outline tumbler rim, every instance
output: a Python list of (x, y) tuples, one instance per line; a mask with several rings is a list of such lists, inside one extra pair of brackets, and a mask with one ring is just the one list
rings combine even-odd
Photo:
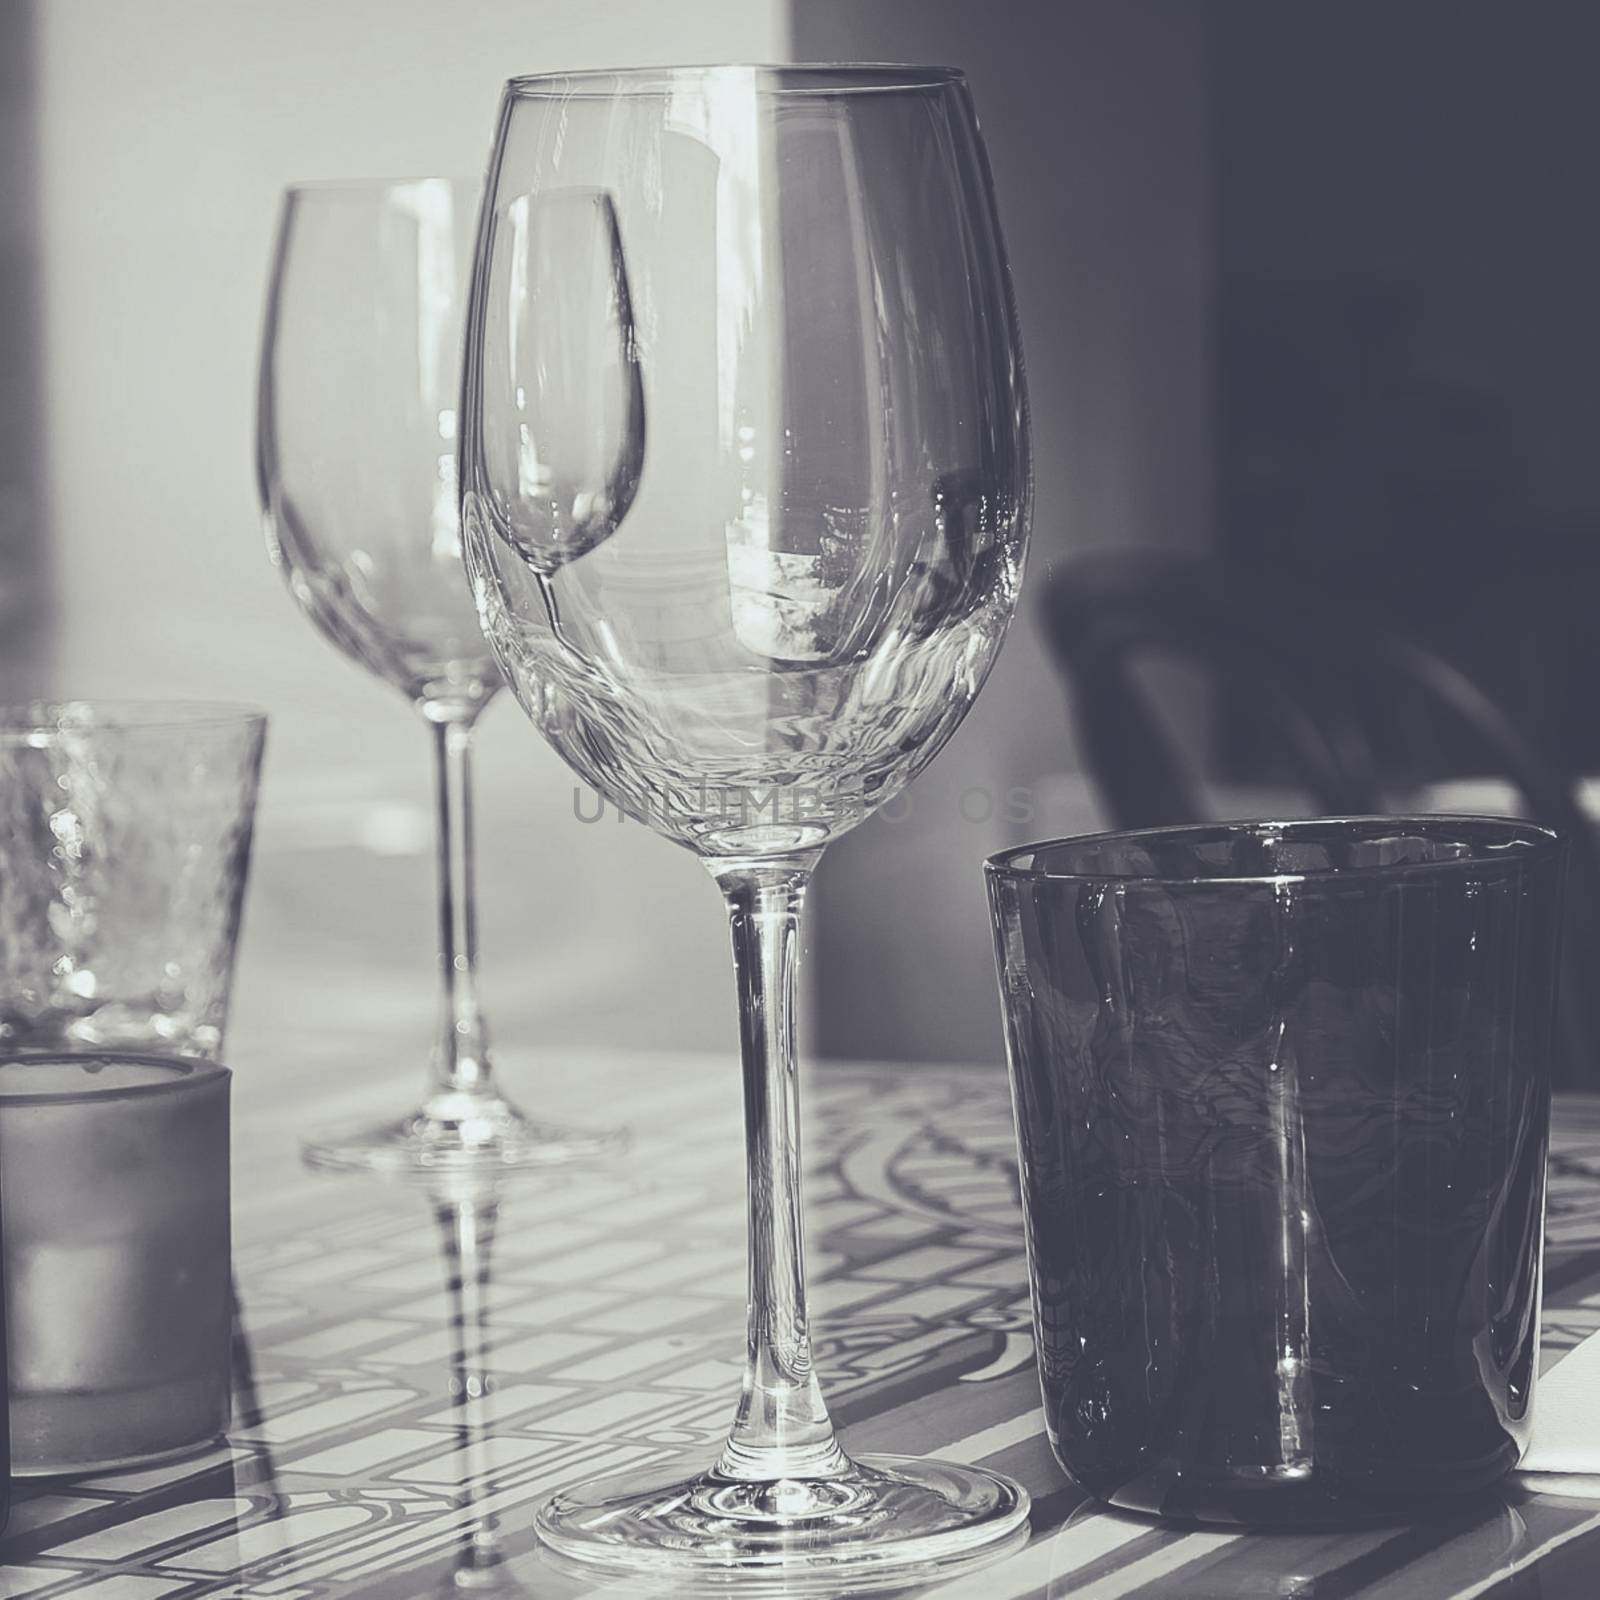
[(170, 699), (131, 699), (86, 697), (0, 703), (0, 745), (11, 745), (40, 735), (66, 731), (89, 733), (106, 732), (195, 730), (214, 727), (263, 728), (268, 716), (262, 709), (238, 702)]
[(763, 94), (828, 96), (842, 94), (930, 91), (966, 84), (965, 71), (952, 66), (883, 62), (847, 63), (775, 63), (743, 62), (583, 69), (512, 76), (505, 85), (508, 99), (557, 99), (623, 96), (645, 98), (666, 94), (686, 83), (718, 73), (737, 72), (756, 75)]
[(42, 1089), (0, 1094), (0, 1108), (93, 1103), (96, 1107), (125, 1100), (146, 1100), (186, 1093), (196, 1093), (211, 1083), (231, 1080), (231, 1069), (214, 1058), (116, 1047), (115, 1046), (29, 1047), (0, 1054), (0, 1076), (9, 1065), (82, 1065), (87, 1061), (129, 1062), (161, 1068), (171, 1077), (139, 1083), (100, 1087), (92, 1083), (57, 1089)]
[[(985, 876), (1000, 880), (1181, 888), (1326, 884), (1474, 870), (1515, 860), (1519, 862), (1557, 857), (1566, 847), (1565, 835), (1544, 825), (1515, 817), (1475, 813), (1409, 813), (1319, 817), (1242, 819), (1103, 831), (1037, 841), (1001, 851), (985, 860)], [(1465, 855), (1445, 859), (1308, 871), (1178, 874), (1132, 871), (1071, 871), (1021, 864), (1021, 860), (1063, 847), (1249, 833), (1306, 833), (1355, 825), (1370, 825), (1435, 835), (1465, 825), (1506, 830), (1499, 849), (1512, 844), (1521, 847), (1514, 858), (1488, 846)]]

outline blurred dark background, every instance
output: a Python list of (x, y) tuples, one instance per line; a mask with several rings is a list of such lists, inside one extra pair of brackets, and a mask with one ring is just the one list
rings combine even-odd
[[(1600, 566), (1600, 400), (1594, 380), (1600, 330), (1591, 302), (1600, 274), (1600, 211), (1584, 202), (1600, 148), (1600, 98), (1588, 91), (1586, 66), (1600, 49), (1600, 7), (1549, 0), (1514, 5), (1428, 0), (1312, 5), (1229, 0), (1210, 9), (1213, 32), (1215, 526), (1217, 550), (1239, 568), (1265, 573), (1292, 606), (1413, 633), (1470, 672), (1564, 762), (1591, 766), (1600, 750), (1587, 704), (1600, 664), (1589, 619)], [(1459, 769), (1465, 750), (1430, 751), (1443, 776)]]
[(1600, 154), (1600, 101), (1586, 81), (1600, 43), (1600, 8), (1575, 0), (1213, 0), (1203, 5), (1148, 3), (1023, 8), (983, 14), (963, 5), (804, 5), (796, 11), (800, 54), (895, 53), (897, 38), (968, 64), (991, 147), (1014, 262), (1035, 403), (1038, 498), (1029, 615), (972, 721), (911, 800), (934, 815), (917, 832), (918, 899), (907, 905), (906, 844), (878, 822), (839, 846), (854, 870), (848, 907), (831, 900), (818, 955), (824, 981), (822, 1031), (841, 1053), (887, 1053), (912, 1030), (925, 1054), (979, 1055), (987, 1039), (976, 990), (935, 983), (890, 953), (931, 925), (948, 929), (949, 948), (929, 957), (942, 975), (979, 968), (985, 930), (966, 898), (982, 849), (1086, 828), (1291, 813), (1403, 808), (1529, 810), (1564, 822), (1600, 752), (1588, 706), (1600, 674), (1591, 615), (1600, 578), (1600, 318), (1600, 214), (1586, 202)]
[[(807, 977), (813, 1048), (835, 1055), (996, 1060), (1001, 1048), (979, 868), (1004, 845), (1124, 821), (1117, 771), (1155, 808), (1238, 815), (1318, 807), (1329, 782), (1373, 786), (1393, 805), (1519, 806), (1527, 771), (1578, 796), (1600, 757), (1587, 706), (1600, 669), (1590, 616), (1600, 576), (1599, 210), (1592, 203), (1600, 144), (1600, 9), (1588, 0), (725, 0), (512, 3), (10, 0), (0, 4), (0, 657), (7, 693), (225, 695), (262, 702), (275, 717), (250, 937), (293, 935), (309, 984), (358, 986), (364, 962), (427, 961), (430, 908), (426, 752), (402, 705), (314, 637), (265, 563), (250, 472), (255, 346), (278, 191), (297, 179), (480, 169), (501, 79), (561, 67), (711, 59), (940, 60), (967, 68), (990, 149), (1026, 343), (1036, 440), (1035, 541), (1024, 612), (984, 697), (950, 748), (900, 803), (837, 846), (819, 874)], [(495, 709), (482, 732), (486, 990), (503, 1038), (732, 1048), (732, 1004), (716, 898), (694, 863), (633, 826), (579, 820), (570, 777), (513, 710)], [(248, 939), (240, 979), (241, 1021), (250, 1011)]]

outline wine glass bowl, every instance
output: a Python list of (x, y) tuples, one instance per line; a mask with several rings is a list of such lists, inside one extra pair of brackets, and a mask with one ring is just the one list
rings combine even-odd
[[(747, 1372), (729, 1439), (711, 1469), (676, 1482), (604, 1482), (558, 1495), (537, 1518), (547, 1546), (591, 1568), (857, 1591), (939, 1575), (1013, 1544), (1027, 1516), (1027, 1492), (998, 1473), (939, 1462), (847, 1457), (837, 1442), (810, 1359), (800, 1219), (794, 977), (803, 894), (822, 848), (898, 793), (934, 758), (973, 702), (996, 658), (1019, 594), (1031, 496), (1027, 410), (1014, 310), (982, 145), (963, 77), (947, 69), (712, 67), (534, 77), (507, 84), (486, 188), (468, 312), (460, 423), (464, 549), (483, 626), (514, 694), (545, 738), (596, 792), (702, 858), (727, 899), (740, 1001), (751, 1242)], [(555, 499), (590, 515), (552, 516)]]
[(458, 570), (461, 558), (456, 460), (461, 318), (477, 203), (475, 182), (433, 178), (390, 184), (315, 184), (291, 189), (286, 197), (267, 315), (267, 346), (260, 381), (260, 479), (268, 548), (296, 601), (328, 639), (411, 701), (454, 712), (483, 707), (501, 682)]
[[(468, 551), (484, 621), (514, 694), (571, 766), (618, 807), (700, 853), (762, 854), (824, 844), (891, 798), (939, 751), (983, 683), (1017, 600), (1030, 490), (1025, 402), (984, 162), (958, 76), (716, 68), (680, 74), (601, 75), (570, 80), (569, 123), (597, 134), (556, 139), (539, 131), (558, 111), (536, 85), (508, 98), (477, 266), (481, 325), (468, 336), (463, 499)], [(519, 531), (543, 512), (505, 438), (537, 390), (560, 426), (532, 432), (533, 452), (551, 474), (597, 483), (594, 442), (605, 438), (631, 489), (625, 511), (580, 561)], [(550, 292), (552, 247), (538, 238), (540, 204), (574, 194), (602, 194), (621, 296)], [(559, 339), (506, 339), (505, 329), (556, 324), (576, 347), (627, 349), (607, 393), (590, 379), (562, 388), (538, 361)], [(624, 404), (622, 374), (642, 397)], [(620, 442), (615, 418), (636, 428)]]
[[(611, 535), (632, 505), (643, 463), (645, 432), (642, 384), (626, 270), (615, 212), (608, 194), (578, 187), (519, 197), (506, 208), (504, 253), (520, 274), (514, 292), (492, 301), (486, 317), (481, 382), (493, 401), (483, 412), (487, 497), (484, 504), (499, 533), (537, 573), (549, 574)], [(493, 213), (487, 220), (492, 234), (499, 226)]]
[(269, 550), (301, 608), (330, 642), (402, 694), (430, 727), (435, 752), (439, 834), (441, 1012), (429, 1093), (419, 1109), (387, 1125), (317, 1136), (305, 1148), (312, 1164), (428, 1177), (441, 1169), (534, 1167), (600, 1153), (615, 1139), (533, 1123), (493, 1086), (487, 1026), (477, 999), (470, 776), (472, 726), (502, 684), (462, 571), (457, 450), (462, 318), (473, 248), (480, 186), (465, 180), (425, 178), (407, 181), (319, 184), (289, 190), (282, 212), (270, 284), (259, 381), (258, 473)]

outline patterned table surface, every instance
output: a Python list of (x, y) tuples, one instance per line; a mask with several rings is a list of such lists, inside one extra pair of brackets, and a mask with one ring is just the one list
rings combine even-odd
[[(243, 1311), (235, 1424), (226, 1448), (174, 1467), (21, 1487), (0, 1569), (0, 1594), (109, 1600), (390, 1597), (478, 1592), (559, 1600), (600, 1591), (549, 1569), (531, 1533), (533, 1507), (558, 1485), (618, 1468), (707, 1459), (717, 1445), (739, 1383), (743, 1299), (740, 1121), (733, 1064), (693, 1057), (599, 1057), (564, 1062), (565, 1105), (617, 1107), (635, 1132), (630, 1152), (605, 1167), (520, 1181), (489, 1203), (452, 1207), (370, 1181), (304, 1174), (293, 1153), (309, 1111), (370, 1109), (380, 1097), (370, 1086), (316, 1098), (236, 1078), (236, 1268)], [(1447, 1597), (1592, 1596), (1600, 1546), (1600, 1500), (1510, 1488), (1498, 1506), (1457, 1523), (1331, 1534), (1256, 1536), (1171, 1529), (1093, 1508), (1059, 1475), (1040, 1431), (1005, 1082), (999, 1071), (828, 1067), (808, 1074), (808, 1216), (819, 1364), (848, 1445), (983, 1461), (1019, 1476), (1035, 1495), (1032, 1542), (1017, 1556), (934, 1591), (953, 1600), (1089, 1600), (1277, 1596), (1443, 1600)], [(1560, 1107), (1549, 1221), (1545, 1333), (1548, 1351), (1567, 1349), (1600, 1319), (1600, 1106), (1574, 1101)]]

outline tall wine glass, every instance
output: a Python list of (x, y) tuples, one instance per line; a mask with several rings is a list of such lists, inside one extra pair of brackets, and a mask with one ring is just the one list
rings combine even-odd
[(467, 328), (461, 455), (466, 550), (485, 629), (520, 703), (577, 774), (620, 808), (698, 855), (727, 897), (740, 1006), (749, 1183), (749, 1327), (744, 1387), (727, 1443), (711, 1469), (674, 1483), (609, 1481), (561, 1493), (539, 1512), (538, 1531), (559, 1554), (602, 1568), (845, 1589), (905, 1583), (1014, 1543), (1028, 1511), (1026, 1491), (993, 1472), (923, 1460), (845, 1456), (834, 1434), (813, 1367), (804, 1290), (795, 1040), (795, 973), (802, 899), (823, 848), (914, 779), (956, 728), (993, 665), (1017, 598), (1031, 498), (1026, 406), (1016, 323), (985, 157), (963, 76), (949, 69), (711, 67), (515, 79), (505, 89), (479, 233)]
[(383, 1126), (313, 1138), (305, 1151), (313, 1165), (421, 1174), (464, 1168), (503, 1170), (594, 1155), (612, 1140), (532, 1122), (504, 1100), (492, 1083), (487, 1029), (477, 1000), (470, 765), (473, 724), (502, 683), (462, 578), (456, 459), (462, 321), (479, 193), (477, 183), (431, 178), (412, 181), (312, 185), (287, 192), (271, 275), (259, 385), (258, 469), (269, 549), (300, 606), (331, 641), (406, 697), (429, 728), (437, 765), (441, 1017), (428, 1094), (416, 1112)]

